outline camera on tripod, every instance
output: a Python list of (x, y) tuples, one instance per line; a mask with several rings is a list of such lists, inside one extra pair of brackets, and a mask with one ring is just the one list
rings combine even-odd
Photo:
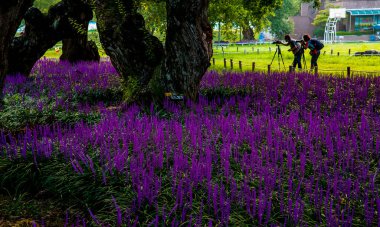
[(273, 42), (272, 43), (272, 44), (276, 44), (277, 45), (281, 44), (281, 41), (277, 40)]

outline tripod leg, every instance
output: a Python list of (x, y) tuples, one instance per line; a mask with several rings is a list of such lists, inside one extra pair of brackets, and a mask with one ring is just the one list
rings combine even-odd
[(276, 51), (273, 57), (270, 65), (272, 65), (273, 62), (278, 52), (277, 48)]
[[(286, 70), (286, 68), (284, 62), (283, 56), (281, 52), (280, 53), (279, 55), (282, 61), (285, 72)], [(279, 63), (280, 65), (280, 62)]]
[(284, 63), (283, 56), (279, 45), (278, 47), (277, 45), (278, 57), (279, 71), (281, 68), (281, 59), (284, 67), (285, 72), (286, 70), (286, 68)]

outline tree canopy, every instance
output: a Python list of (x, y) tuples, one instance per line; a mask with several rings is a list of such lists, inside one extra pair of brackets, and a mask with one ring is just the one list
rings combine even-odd
[(33, 6), (37, 8), (43, 13), (47, 13), (50, 7), (55, 4), (59, 2), (61, 0), (35, 0), (33, 4)]
[(296, 15), (299, 11), (300, 2), (313, 2), (315, 8), (320, 6), (320, 0), (228, 0), (211, 0), (210, 3), (209, 19), (211, 24), (215, 26), (218, 23), (222, 23), (223, 29), (222, 33), (231, 30), (233, 26), (241, 27), (245, 30), (254, 28), (257, 33), (265, 27), (270, 27), (272, 32), (276, 37), (280, 37), (287, 33), (291, 33), (293, 28), (292, 22), (289, 21), (289, 17)]
[(329, 9), (332, 8), (339, 8), (339, 6), (331, 5), (333, 4), (329, 4), (327, 5), (326, 5), (325, 9), (319, 11), (316, 16), (312, 24), (317, 27), (316, 28), (314, 32), (314, 35), (321, 37), (324, 33), (324, 29), (328, 19), (329, 15)]
[(142, 0), (140, 6), (139, 11), (143, 16), (145, 20), (147, 29), (152, 34), (158, 36), (160, 40), (164, 40), (165, 37), (167, 21), (166, 20), (166, 3), (163, 1), (156, 1)]
[(270, 25), (271, 33), (278, 39), (282, 38), (287, 34), (291, 33), (294, 29), (294, 25), (292, 21), (288, 19), (292, 16), (294, 16), (299, 13), (300, 0), (284, 0), (281, 7), (277, 8), (274, 13), (274, 15), (269, 16), (268, 20), (270, 21)]

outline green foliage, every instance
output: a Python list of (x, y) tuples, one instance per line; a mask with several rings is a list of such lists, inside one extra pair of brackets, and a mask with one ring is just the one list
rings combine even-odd
[(118, 10), (119, 13), (124, 16), (127, 14), (127, 10), (124, 5), (122, 1), (118, 0), (114, 0), (116, 1), (116, 3)]
[(154, 72), (153, 75), (152, 79), (150, 80), (148, 85), (149, 89), (153, 95), (151, 96), (153, 97), (157, 97), (157, 99), (161, 99), (163, 94), (166, 92), (165, 89), (164, 85), (162, 82), (161, 71), (160, 67), (157, 67)]
[(337, 31), (337, 35), (339, 36), (354, 35), (360, 36), (363, 35), (370, 35), (375, 33), (372, 31), (349, 31), (351, 32), (343, 31)]
[(139, 9), (139, 13), (144, 17), (147, 30), (153, 35), (157, 36), (161, 41), (165, 40), (166, 34), (166, 3), (164, 2), (153, 2), (144, 0), (143, 2), (142, 0)]
[(298, 0), (284, 0), (281, 7), (275, 10), (274, 16), (269, 16), (269, 21), (271, 22), (271, 26), (270, 26), (272, 34), (278, 39), (283, 39), (284, 35), (292, 33), (294, 29), (294, 23), (288, 18), (297, 14), (299, 10), (300, 1)]
[(274, 10), (279, 8), (282, 4), (282, 0), (254, 0), (256, 1), (250, 0), (243, 0), (243, 6), (248, 10), (249, 10), (251, 17), (251, 21), (255, 27), (257, 27), (260, 31), (263, 27), (264, 24), (268, 24), (268, 17), (272, 15), (273, 15)]
[(137, 79), (131, 76), (127, 77), (123, 82), (123, 100), (127, 102), (132, 102), (136, 100), (138, 100), (138, 95), (137, 95), (139, 92), (141, 90)]
[(244, 8), (242, 0), (233, 0), (229, 1), (219, 0), (212, 0), (211, 2), (210, 0), (209, 13), (209, 17), (210, 23), (214, 26), (219, 22), (224, 23), (228, 23), (232, 24), (239, 25), (243, 24), (245, 18), (249, 12)]
[(50, 7), (51, 6), (59, 2), (61, 0), (35, 0), (33, 6), (39, 9), (43, 13), (47, 13)]
[(73, 18), (68, 18), (70, 24), (77, 33), (82, 35), (86, 35), (87, 33), (87, 28), (83, 26), (83, 25), (79, 23)]
[(314, 34), (315, 36), (322, 37), (324, 33), (324, 29), (328, 19), (329, 15), (329, 9), (332, 8), (339, 8), (341, 7), (337, 6), (331, 4), (327, 4), (324, 10), (320, 10), (316, 16), (312, 24), (317, 27), (316, 28), (314, 32)]
[(299, 6), (301, 2), (313, 2), (315, 7), (318, 7), (320, 4), (319, 0), (258, 0), (233, 0), (229, 1), (221, 0), (211, 0), (210, 2), (209, 19), (212, 25), (214, 26), (221, 22), (222, 28), (221, 27), (222, 32), (231, 30), (231, 26), (244, 28), (253, 27), (256, 34), (269, 25), (275, 36), (279, 37), (286, 33), (290, 33), (292, 31), (293, 27), (292, 23), (288, 20), (289, 17), (295, 15), (299, 10)]
[[(43, 97), (38, 100), (28, 96), (22, 96), (18, 93), (13, 95), (6, 95), (3, 100), (3, 107), (0, 112), (0, 129), (4, 129), (9, 131), (16, 132), (23, 130), (26, 127), (32, 127), (36, 125), (43, 125), (50, 124), (54, 122), (58, 122), (70, 124), (73, 124), (77, 122), (82, 121), (92, 124), (98, 122), (100, 119), (100, 114), (96, 112), (85, 113), (78, 111), (68, 111), (54, 101)], [(85, 100), (93, 103), (96, 98), (94, 98), (91, 94), (73, 98), (73, 105), (79, 101)]]
[[(0, 211), (4, 216), (9, 218), (16, 214), (21, 215), (26, 218), (32, 218), (35, 220), (47, 219), (48, 222), (60, 220), (62, 226), (65, 210), (70, 209), (70, 213), (74, 213), (91, 220), (86, 209), (90, 208), (96, 213), (99, 219), (106, 220), (110, 223), (115, 222), (113, 214), (114, 206), (111, 198), (113, 197), (124, 207), (131, 203), (135, 194), (132, 190), (131, 184), (123, 183), (126, 177), (120, 177), (115, 173), (105, 186), (102, 182), (102, 170), (98, 163), (95, 163), (95, 174), (86, 168), (83, 174), (77, 174), (73, 169), (70, 161), (62, 157), (55, 157), (48, 160), (44, 159), (40, 160), (36, 163), (30, 154), (26, 159), (22, 158), (11, 160), (0, 157), (0, 175), (1, 183), (0, 198), (12, 198), (12, 203), (0, 207)], [(46, 216), (54, 210), (58, 215), (52, 217)], [(97, 154), (93, 151), (88, 154), (93, 157)], [(48, 201), (46, 204), (41, 203)]]
[(102, 102), (106, 105), (112, 105), (116, 103), (120, 103), (122, 101), (121, 97), (122, 97), (123, 92), (121, 87), (118, 87), (114, 88), (109, 88), (105, 90), (100, 90), (96, 89), (90, 90), (83, 92), (80, 94), (74, 94), (73, 101), (74, 102), (82, 103), (86, 103), (92, 105), (94, 105), (100, 102)]
[[(214, 26), (220, 22), (221, 24), (221, 29), (228, 37), (234, 37), (233, 34), (226, 34), (232, 30), (232, 27), (240, 27), (247, 28), (253, 26), (258, 33), (263, 27), (269, 24), (267, 18), (272, 12), (274, 5), (268, 4), (264, 1), (258, 1), (254, 4), (250, 5), (245, 5), (245, 1), (241, 0), (223, 1), (225, 0), (212, 0), (210, 3), (209, 13), (209, 17), (210, 23)], [(231, 41), (235, 41), (237, 40), (228, 39)]]
[(221, 35), (226, 39), (224, 40), (233, 41), (238, 41), (240, 37), (239, 35), (240, 31), (240, 29), (238, 29), (234, 28), (232, 23), (227, 23), (222, 26)]

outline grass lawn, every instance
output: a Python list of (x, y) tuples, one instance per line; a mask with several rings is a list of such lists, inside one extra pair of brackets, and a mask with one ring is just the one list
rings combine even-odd
[[(351, 67), (352, 71), (379, 71), (380, 74), (380, 68), (379, 64), (380, 56), (375, 56), (355, 57), (353, 53), (368, 50), (380, 50), (380, 42), (376, 43), (349, 43), (327, 44), (321, 52), (321, 55), (318, 61), (319, 67), (319, 71), (322, 72), (325, 70), (335, 70), (338, 72), (346, 71), (347, 67)], [(276, 50), (276, 45), (264, 44), (263, 45), (231, 46), (222, 48), (220, 47), (214, 49), (215, 66), (212, 66), (211, 69), (221, 70), (224, 66), (223, 59), (227, 58), (227, 68), (230, 68), (230, 59), (233, 59), (234, 65), (234, 69), (239, 69), (239, 61), (242, 61), (243, 71), (252, 69), (252, 62), (255, 62), (257, 70), (267, 70), (267, 67), (271, 62)], [(293, 55), (287, 51), (288, 47), (284, 46), (280, 46), (284, 60), (286, 70), (291, 64), (293, 60)], [(309, 51), (305, 51), (305, 55), (308, 69), (310, 66), (311, 55), (309, 55)], [(273, 70), (278, 70), (277, 56), (274, 60), (272, 67)], [(282, 62), (281, 64), (281, 70), (283, 70)], [(333, 54), (331, 56), (331, 50), (333, 50)], [(349, 50), (351, 50), (351, 55), (349, 55)]]

